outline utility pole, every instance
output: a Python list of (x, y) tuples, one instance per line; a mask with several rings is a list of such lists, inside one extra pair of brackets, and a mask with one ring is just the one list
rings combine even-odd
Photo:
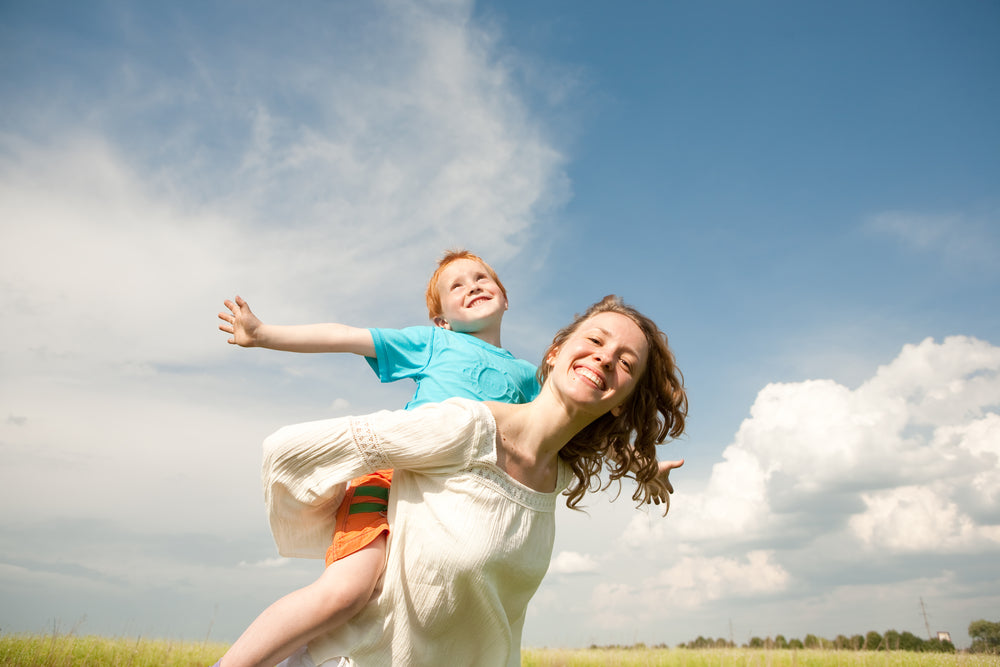
[(928, 635), (928, 639), (933, 639), (930, 628), (925, 607), (924, 602), (921, 595), (920, 600), (920, 604), (925, 625), (926, 630)]

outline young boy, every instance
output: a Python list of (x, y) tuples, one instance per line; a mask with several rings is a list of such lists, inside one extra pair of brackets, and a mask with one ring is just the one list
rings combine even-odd
[[(494, 270), (478, 256), (464, 250), (446, 252), (429, 282), (426, 293), (429, 316), (435, 325), (402, 329), (364, 329), (334, 323), (290, 326), (267, 325), (258, 320), (242, 297), (224, 301), (229, 313), (220, 313), (221, 330), (232, 335), (229, 344), (297, 352), (348, 352), (364, 356), (383, 383), (410, 377), (418, 384), (406, 409), (455, 397), (518, 403), (530, 402), (539, 391), (533, 364), (517, 359), (500, 347), (501, 322), (508, 305), (506, 291)], [(351, 482), (337, 511), (336, 530), (326, 557), (327, 567), (317, 581), (282, 598), (259, 615), (218, 664), (229, 667), (273, 665), (315, 637), (338, 626), (356, 614), (372, 596), (384, 565), (389, 528), (386, 516), (391, 471), (382, 471)]]

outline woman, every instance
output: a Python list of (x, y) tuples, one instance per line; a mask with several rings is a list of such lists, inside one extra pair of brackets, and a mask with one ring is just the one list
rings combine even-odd
[(519, 665), (520, 639), (527, 605), (549, 567), (554, 535), (556, 497), (565, 490), (568, 507), (575, 508), (587, 490), (600, 486), (600, 472), (606, 465), (611, 482), (630, 474), (639, 484), (632, 498), (639, 502), (668, 501), (668, 471), (682, 462), (657, 463), (655, 445), (683, 432), (688, 400), (665, 336), (654, 323), (615, 297), (606, 297), (556, 335), (538, 371), (542, 390), (532, 403), (515, 405), (455, 399), (415, 409), (286, 426), (265, 441), (265, 497), (276, 543), (282, 556), (323, 557), (332, 529), (330, 509), (339, 504), (344, 482), (372, 469), (395, 469), (388, 517), (393, 528), (384, 576), (368, 604), (346, 624), (310, 642), (308, 654), (291, 658), (289, 664), (319, 663), (337, 656), (350, 656), (357, 665)]

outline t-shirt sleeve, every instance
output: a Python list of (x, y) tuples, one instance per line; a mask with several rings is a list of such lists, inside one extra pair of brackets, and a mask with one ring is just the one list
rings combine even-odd
[(348, 417), (310, 422), (283, 427), (264, 441), (263, 479), (265, 502), (272, 532), (280, 554), (289, 557), (323, 558), (334, 528), (335, 510), (342, 500), (347, 482), (362, 474), (382, 469), (405, 469), (425, 474), (447, 474), (461, 469), (468, 464), (488, 422), (484, 417), (485, 407), (472, 401), (457, 399), (440, 404), (430, 404), (414, 410), (383, 411), (361, 417)]
[(430, 361), (433, 350), (432, 341), (433, 328), (424, 326), (399, 329), (370, 329), (376, 353), (375, 358), (365, 357), (369, 364), (381, 382), (392, 382), (397, 380), (416, 377), (425, 369)]
[(536, 372), (538, 370), (527, 362), (524, 362), (523, 376), (520, 383), (520, 388), (523, 395), (525, 403), (533, 401), (538, 395), (540, 391), (540, 386), (537, 379)]

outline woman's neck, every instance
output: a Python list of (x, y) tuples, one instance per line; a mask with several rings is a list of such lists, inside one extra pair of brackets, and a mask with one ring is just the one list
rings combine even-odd
[(530, 403), (515, 405), (496, 403), (489, 404), (497, 426), (497, 463), (510, 476), (533, 489), (545, 492), (553, 490), (556, 482), (559, 452), (591, 419), (580, 417), (574, 418), (562, 407), (543, 394)]

